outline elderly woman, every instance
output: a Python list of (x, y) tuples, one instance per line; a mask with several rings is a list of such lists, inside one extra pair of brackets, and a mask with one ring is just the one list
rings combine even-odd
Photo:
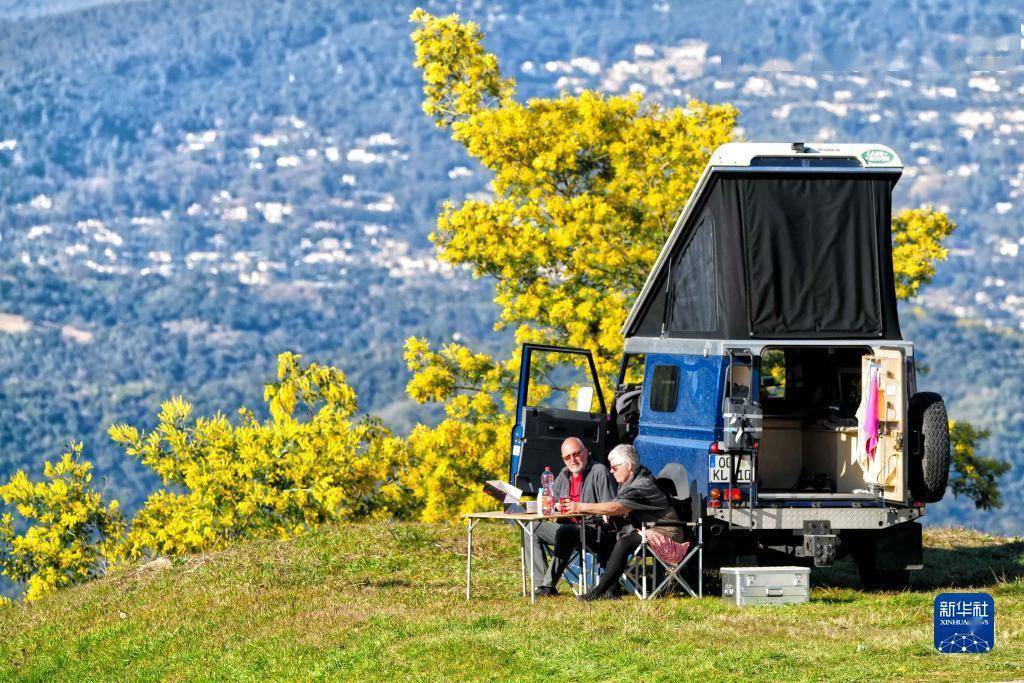
[(589, 592), (579, 597), (582, 600), (613, 599), (618, 597), (616, 589), (619, 580), (626, 568), (629, 557), (640, 545), (641, 538), (638, 530), (646, 523), (653, 525), (650, 529), (680, 543), (684, 541), (683, 528), (677, 525), (680, 521), (665, 493), (660, 490), (650, 470), (640, 465), (637, 453), (633, 446), (622, 444), (615, 447), (608, 455), (609, 467), (619, 486), (617, 496), (609, 503), (575, 503), (570, 506), (571, 511), (608, 516), (619, 518), (617, 540), (599, 583)]

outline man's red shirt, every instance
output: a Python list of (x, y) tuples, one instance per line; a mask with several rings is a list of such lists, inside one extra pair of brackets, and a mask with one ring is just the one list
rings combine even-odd
[(572, 501), (576, 502), (580, 502), (583, 483), (583, 472), (571, 474), (570, 479), (570, 487), (569, 496)]

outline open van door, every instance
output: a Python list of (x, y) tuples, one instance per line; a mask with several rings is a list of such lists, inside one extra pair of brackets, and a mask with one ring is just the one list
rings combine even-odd
[(885, 500), (903, 504), (907, 502), (906, 480), (907, 464), (905, 456), (905, 412), (904, 399), (906, 391), (903, 381), (904, 356), (900, 350), (882, 347), (862, 357), (861, 380), (862, 401), (858, 413), (858, 420), (862, 425), (868, 414), (867, 404), (870, 400), (875, 403), (871, 412), (877, 436), (870, 456), (866, 451), (866, 444), (859, 434), (855, 447), (854, 459), (858, 462), (866, 484), (881, 488)]
[(534, 493), (539, 486), (540, 477), (547, 465), (556, 473), (563, 467), (560, 450), (563, 441), (572, 435), (580, 438), (595, 459), (604, 461), (608, 427), (606, 407), (591, 352), (583, 349), (527, 344), (523, 346), (516, 412), (516, 422), (512, 435), (509, 482), (527, 492)]

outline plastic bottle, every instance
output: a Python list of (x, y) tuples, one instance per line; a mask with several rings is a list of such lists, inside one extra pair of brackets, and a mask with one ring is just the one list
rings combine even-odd
[(542, 473), (540, 481), (542, 498), (539, 507), (544, 515), (549, 515), (553, 513), (555, 505), (553, 486), (554, 482), (554, 476), (550, 467), (545, 467), (545, 471)]

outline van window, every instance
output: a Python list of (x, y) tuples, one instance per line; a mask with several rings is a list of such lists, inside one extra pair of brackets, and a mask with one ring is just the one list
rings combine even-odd
[(624, 354), (624, 363), (621, 369), (618, 383), (620, 387), (626, 385), (632, 385), (641, 386), (643, 382), (645, 366), (646, 354)]
[(786, 368), (784, 352), (779, 349), (767, 349), (762, 353), (760, 369), (760, 396), (762, 401), (768, 399), (775, 399), (784, 400), (786, 396)]
[(674, 365), (655, 365), (653, 372), (650, 405), (651, 410), (657, 412), (674, 412), (677, 404), (679, 381), (679, 368)]
[(731, 364), (729, 365), (727, 374), (729, 385), (726, 387), (727, 395), (734, 399), (754, 400), (751, 395), (752, 383), (752, 369), (750, 356), (733, 358)]
[(530, 407), (546, 409), (558, 409), (594, 413), (601, 413), (601, 406), (595, 398), (598, 389), (587, 363), (587, 356), (580, 353), (544, 352), (537, 350), (530, 355), (528, 394), (525, 405)]

